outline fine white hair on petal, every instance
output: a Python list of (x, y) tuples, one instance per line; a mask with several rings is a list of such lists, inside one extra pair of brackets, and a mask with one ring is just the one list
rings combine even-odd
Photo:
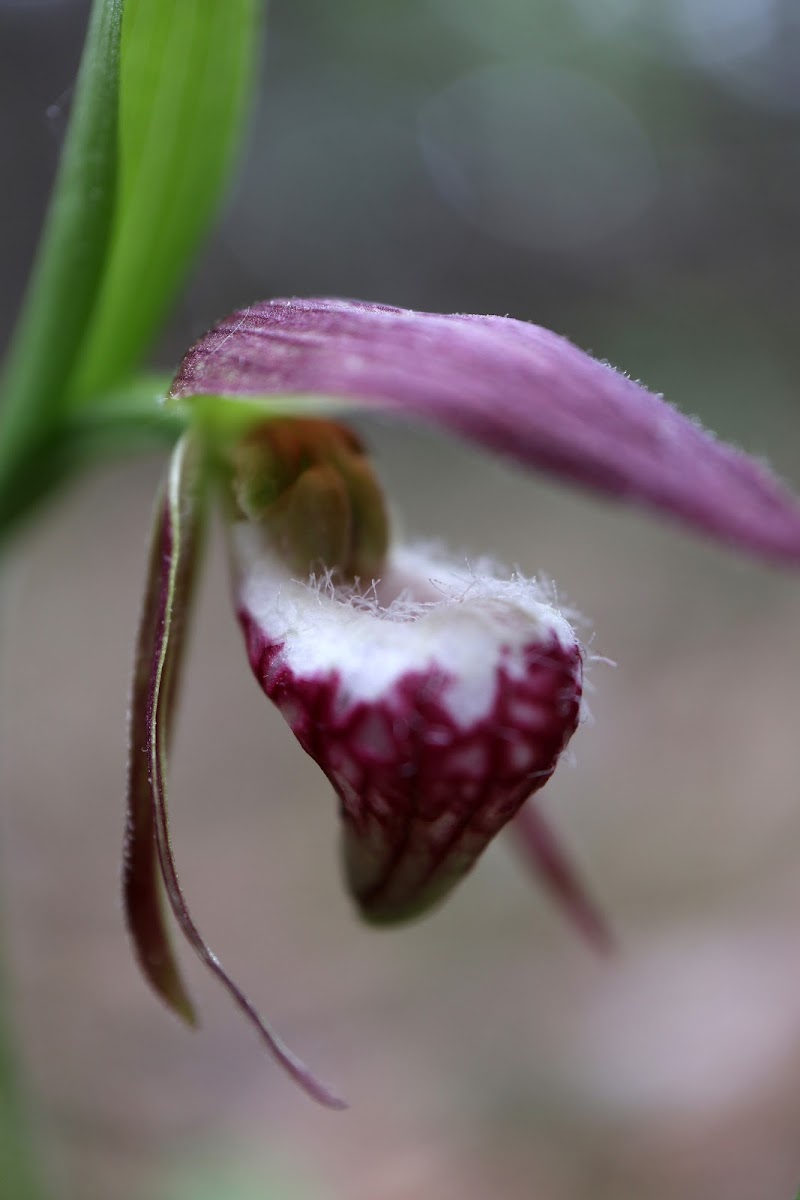
[[(583, 692), (580, 717), (581, 723), (590, 726), (594, 725), (594, 715), (590, 706), (589, 697), (597, 691), (596, 686), (590, 675), (591, 669), (597, 664), (615, 669), (619, 665), (616, 661), (605, 655), (597, 654), (592, 651), (592, 645), (594, 641), (594, 632), (592, 632), (583, 648), (584, 653), (583, 660), (584, 665), (583, 674)], [(583, 617), (578, 619), (583, 621)]]
[(342, 703), (374, 702), (410, 673), (439, 671), (448, 677), (445, 696), (454, 721), (466, 728), (484, 717), (494, 703), (499, 663), (513, 676), (530, 670), (530, 649), (541, 644), (544, 663), (555, 645), (566, 650), (580, 645), (571, 624), (553, 604), (553, 590), (517, 572), (503, 579), (498, 565), (487, 559), (458, 563), (435, 544), (393, 548), (382, 579), (359, 585), (343, 585), (328, 571), (304, 580), (293, 579), (259, 527), (240, 522), (231, 529), (232, 549), (240, 609), (258, 626), (269, 643), (281, 647), (280, 656), (295, 676), (310, 678), (338, 675)]

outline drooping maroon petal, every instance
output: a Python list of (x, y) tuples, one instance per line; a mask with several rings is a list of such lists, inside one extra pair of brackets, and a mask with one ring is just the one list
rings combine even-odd
[[(168, 505), (163, 490), (158, 499), (149, 555), (146, 589), (138, 633), (129, 718), (129, 751), (127, 793), (127, 815), (123, 859), (123, 896), (125, 917), (139, 966), (158, 996), (191, 1026), (196, 1024), (196, 1012), (180, 974), (165, 921), (160, 868), (156, 839), (149, 745), (155, 650), (166, 605), (164, 590), (166, 585), (165, 564), (169, 561), (171, 537)], [(185, 626), (191, 589), (190, 579), (196, 558), (196, 537), (192, 536), (183, 556), (181, 574), (175, 590), (185, 599), (175, 615), (175, 646), (182, 640), (180, 626)], [(166, 741), (171, 729), (177, 691), (180, 653), (173, 654), (174, 668), (166, 685), (162, 714), (163, 734)]]
[[(251, 666), (266, 694), (276, 703), (299, 741), (327, 775), (337, 795), (344, 828), (344, 856), (348, 883), (365, 918), (382, 923), (411, 918), (444, 897), (528, 798), (548, 781), (579, 720), (584, 653), (571, 628), (531, 581), (472, 574), (432, 551), (394, 549), (382, 580), (367, 593), (295, 580), (268, 548), (258, 528), (240, 522), (231, 532), (240, 616)], [(564, 864), (554, 843), (542, 873), (546, 883), (585, 933), (591, 906), (573, 875), (566, 890)], [(596, 941), (601, 922), (598, 916), (590, 930)], [(555, 864), (562, 870), (558, 887), (554, 886)]]
[(542, 469), (605, 494), (666, 512), (724, 541), (770, 560), (800, 565), (800, 502), (761, 463), (715, 438), (659, 397), (545, 329), (506, 317), (422, 314), (381, 305), (332, 299), (280, 300), (261, 303), (233, 314), (204, 336), (186, 355), (172, 388), (175, 398), (204, 394), (233, 397), (282, 394), (314, 394), (387, 409), (403, 416), (436, 424), (531, 467)]
[(588, 894), (576, 870), (569, 860), (534, 801), (530, 801), (520, 810), (509, 828), (517, 844), (536, 877), (562, 906), (574, 923), (598, 949), (606, 952), (614, 948), (614, 939), (603, 914)]
[(173, 1011), (194, 1025), (194, 1010), (178, 971), (165, 926), (161, 902), (161, 883), (177, 924), (188, 943), (254, 1026), (271, 1054), (310, 1096), (329, 1107), (342, 1108), (346, 1104), (317, 1079), (267, 1025), (204, 940), (192, 918), (179, 883), (170, 840), (166, 791), (167, 754), (203, 522), (203, 448), (193, 435), (185, 435), (174, 451), (164, 495), (157, 508), (145, 601), (137, 648), (131, 716), (128, 809), (124, 862), (124, 899), (126, 918), (140, 964), (150, 984)]

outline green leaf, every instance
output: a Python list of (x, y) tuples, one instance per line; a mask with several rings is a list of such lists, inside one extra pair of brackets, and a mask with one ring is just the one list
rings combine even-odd
[(94, 321), (71, 393), (76, 402), (109, 388), (137, 365), (163, 320), (195, 252), (212, 219), (238, 144), (254, 77), (254, 62), (262, 13), (262, 0), (126, 0), (123, 26), (120, 89), (120, 147), (119, 194), (110, 256)]
[(0, 415), (0, 501), (17, 484), (20, 462), (29, 455), (61, 406), (65, 384), (73, 368), (95, 306), (111, 233), (116, 193), (118, 85), (122, 0), (95, 0), (77, 84), (71, 120), (42, 242), (2, 383), (3, 405)]
[(123, 888), (125, 913), (140, 966), (155, 991), (175, 1013), (194, 1025), (194, 1010), (180, 976), (168, 935), (162, 904), (162, 886), (179, 929), (199, 958), (224, 988), (257, 1031), (269, 1052), (310, 1096), (328, 1107), (343, 1108), (344, 1102), (319, 1081), (267, 1025), (203, 939), (191, 915), (178, 878), (171, 845), (167, 809), (167, 759), (202, 536), (207, 469), (203, 439), (192, 430), (180, 440), (172, 456), (165, 491), (157, 506), (142, 617), (138, 636), (131, 707), (128, 799)]

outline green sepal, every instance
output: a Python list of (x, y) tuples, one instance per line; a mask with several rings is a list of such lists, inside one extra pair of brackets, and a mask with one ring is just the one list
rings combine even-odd
[(269, 419), (284, 417), (326, 417), (332, 419), (361, 411), (370, 412), (369, 405), (331, 396), (311, 394), (266, 394), (262, 396), (245, 396), (199, 394), (183, 399), (168, 398), (166, 407), (179, 406), (191, 414), (192, 423), (203, 429), (210, 443), (236, 440), (254, 426)]

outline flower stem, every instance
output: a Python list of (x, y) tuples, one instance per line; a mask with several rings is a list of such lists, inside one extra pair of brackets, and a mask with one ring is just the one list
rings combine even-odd
[(22, 459), (15, 475), (9, 476), (10, 486), (4, 489), (0, 483), (0, 549), (17, 530), (22, 520), (36, 510), (55, 490), (98, 462), (154, 448), (162, 449), (172, 446), (184, 430), (188, 420), (185, 408), (177, 403), (166, 407), (163, 402), (169, 380), (164, 376), (143, 374), (97, 398), (93, 405), (63, 416), (40, 438), (35, 459)]
[(96, 302), (110, 236), (117, 182), (117, 108), (122, 0), (95, 0), (78, 78), (72, 118), (36, 264), (3, 375), (0, 415), (0, 506), (10, 507), (16, 500), (13, 494), (26, 470), (35, 463), (40, 448), (62, 406), (63, 393), (75, 363)]

